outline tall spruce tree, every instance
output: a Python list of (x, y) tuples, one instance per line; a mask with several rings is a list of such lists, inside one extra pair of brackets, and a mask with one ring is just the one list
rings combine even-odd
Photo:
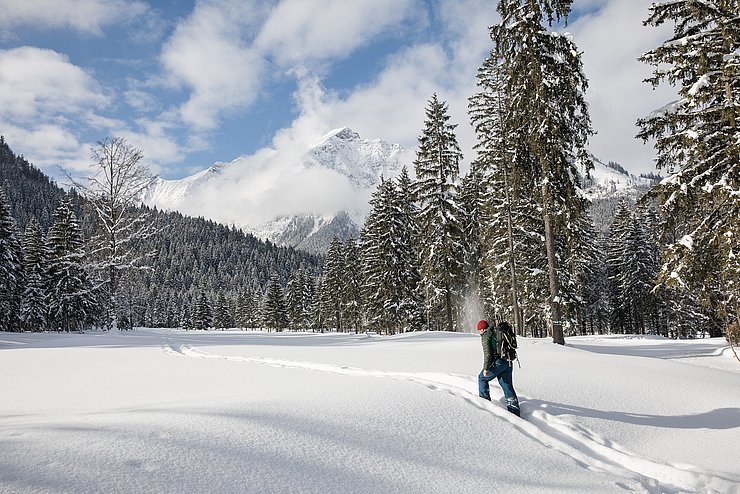
[(248, 287), (241, 289), (237, 298), (235, 313), (235, 323), (238, 328), (243, 329), (255, 327), (256, 323), (257, 304), (252, 290)]
[(579, 184), (577, 167), (579, 163), (587, 172), (593, 165), (586, 149), (587, 140), (592, 131), (584, 94), (587, 87), (587, 80), (582, 70), (581, 56), (570, 36), (549, 30), (555, 21), (567, 20), (572, 0), (500, 0), (498, 6), (502, 21), (491, 28), (490, 34), (494, 44), (494, 54), (504, 67), (504, 82), (509, 106), (504, 126), (511, 135), (519, 135), (524, 148), (512, 157), (512, 162), (522, 176), (529, 176), (535, 179), (540, 192), (547, 258), (550, 296), (549, 303), (553, 342), (564, 344), (561, 306), (562, 299), (560, 270), (565, 269), (558, 257), (558, 237), (565, 237), (571, 234), (571, 226), (585, 209), (585, 200), (576, 192)]
[(303, 307), (304, 303), (303, 298), (304, 293), (303, 288), (302, 270), (292, 274), (288, 281), (285, 291), (285, 303), (289, 326), (294, 330), (304, 329), (303, 322)]
[(572, 227), (578, 233), (570, 237), (573, 241), (563, 249), (564, 264), (569, 268), (563, 271), (567, 278), (563, 288), (564, 296), (563, 304), (566, 312), (565, 318), (574, 329), (574, 333), (586, 334), (586, 319), (589, 311), (588, 304), (597, 297), (594, 290), (598, 273), (597, 267), (601, 264), (601, 254), (598, 250), (598, 237), (592, 220), (589, 213), (585, 213), (577, 218)]
[(302, 316), (302, 322), (300, 327), (306, 329), (312, 327), (312, 315), (314, 307), (314, 303), (316, 296), (316, 279), (305, 270), (301, 270), (301, 275), (300, 277), (303, 294), (301, 298)]
[(463, 214), (461, 226), (464, 250), (463, 266), (462, 275), (464, 280), (464, 305), (463, 324), (465, 328), (473, 328), (476, 321), (483, 317), (483, 307), (484, 293), (482, 289), (481, 255), (482, 249), (481, 241), (482, 217), (482, 212), (485, 201), (486, 188), (478, 162), (472, 162), (470, 171), (462, 178), (460, 186), (460, 203)]
[(322, 311), (326, 318), (327, 327), (340, 331), (344, 328), (343, 320), (342, 307), (343, 291), (345, 287), (345, 265), (342, 244), (338, 237), (334, 237), (331, 241), (326, 255), (323, 273), (324, 273), (322, 292)]
[(663, 224), (664, 240), (668, 245), (659, 278), (660, 282), (671, 287), (693, 290), (707, 306), (715, 306), (726, 321), (734, 316), (740, 324), (740, 188), (740, 43), (739, 0), (677, 0), (652, 4), (646, 25), (657, 26), (670, 22), (674, 24), (673, 36), (660, 46), (644, 54), (640, 60), (655, 67), (654, 76), (646, 80), (655, 87), (665, 82), (678, 87), (679, 99), (669, 103), (638, 122), (641, 139), (656, 138), (657, 166), (670, 174), (655, 188), (665, 220)]
[(585, 299), (585, 310), (583, 332), (593, 334), (606, 334), (610, 331), (609, 320), (612, 310), (609, 295), (609, 290), (608, 265), (606, 261), (607, 241), (607, 237), (603, 236), (598, 236), (596, 247), (600, 255), (599, 259), (593, 267), (593, 271), (592, 275), (586, 284)]
[(408, 219), (403, 216), (399, 193), (395, 182), (381, 178), (381, 182), (374, 193), (370, 202), (372, 207), (362, 231), (360, 242), (360, 254), (363, 280), (362, 289), (366, 322), (369, 328), (391, 334), (408, 330), (418, 316), (418, 298), (416, 288), (419, 279), (413, 275), (414, 263), (410, 258), (411, 247), (409, 246), (410, 236)]
[(48, 302), (50, 320), (54, 328), (63, 331), (80, 331), (91, 322), (95, 315), (95, 301), (94, 288), (85, 269), (85, 252), (81, 230), (69, 195), (64, 195), (53, 215), (53, 224), (48, 233), (49, 260), (48, 283), (49, 281)]
[(481, 227), (480, 235), (482, 246), (481, 265), (486, 311), (512, 320), (519, 334), (524, 334), (526, 327), (532, 335), (543, 335), (548, 322), (547, 308), (542, 301), (547, 299), (548, 275), (547, 251), (543, 248), (545, 236), (541, 210), (541, 197), (537, 192), (538, 186), (537, 177), (532, 173), (534, 156), (529, 150), (527, 141), (518, 135), (517, 121), (511, 115), (511, 96), (506, 61), (494, 49), (478, 70), (477, 83), (479, 91), (469, 98), (469, 113), (478, 141), (475, 147), (477, 154), (475, 165), (485, 186), (485, 197), (480, 215)]
[(641, 217), (636, 212), (633, 213), (627, 226), (622, 253), (622, 262), (625, 269), (620, 273), (618, 284), (622, 299), (626, 305), (625, 309), (629, 312), (630, 332), (638, 334), (646, 334), (646, 317), (656, 302), (653, 296), (652, 291), (657, 274), (654, 268), (652, 252)]
[(23, 274), (23, 254), (18, 230), (4, 191), (0, 186), (0, 331), (19, 331), (19, 311), (24, 283)]
[(419, 146), (414, 164), (415, 170), (414, 196), (419, 208), (417, 219), (419, 231), (424, 233), (423, 241), (418, 244), (421, 263), (419, 268), (422, 279), (422, 286), (427, 304), (428, 324), (434, 329), (456, 331), (463, 287), (462, 272), (464, 250), (462, 243), (462, 213), (458, 199), (459, 175), (459, 164), (463, 157), (458, 144), (455, 132), (456, 124), (449, 124), (448, 105), (438, 99), (436, 92), (428, 102), (424, 127), (419, 138)]
[(223, 292), (219, 292), (214, 309), (213, 326), (217, 329), (224, 329), (232, 327), (233, 323), (229, 306), (226, 296)]
[(400, 284), (399, 318), (402, 332), (417, 330), (423, 328), (424, 318), (424, 298), (422, 292), (419, 255), (419, 245), (427, 241), (425, 232), (420, 231), (417, 221), (420, 211), (415, 200), (414, 189), (415, 185), (408, 173), (408, 169), (404, 166), (396, 180), (395, 193), (392, 210), (394, 219), (392, 223), (396, 255), (396, 263)]
[(26, 330), (39, 331), (47, 330), (48, 310), (47, 302), (48, 296), (48, 285), (47, 281), (48, 265), (48, 255), (43, 232), (40, 223), (32, 216), (26, 229), (23, 247), (25, 263), (25, 287), (22, 297), (20, 318)]
[(631, 267), (625, 263), (627, 238), (632, 216), (625, 200), (621, 199), (618, 204), (618, 208), (611, 229), (606, 251), (607, 275), (609, 281), (608, 286), (609, 299), (611, 308), (610, 325), (612, 332), (625, 334), (631, 326), (629, 306), (629, 301), (625, 298), (625, 294), (622, 290), (620, 281)]

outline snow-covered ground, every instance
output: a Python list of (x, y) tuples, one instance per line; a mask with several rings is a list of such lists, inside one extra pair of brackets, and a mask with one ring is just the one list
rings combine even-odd
[(513, 374), (524, 417), (510, 415), (502, 405), (500, 388), (492, 382), (493, 403), (478, 399), (476, 378), (483, 358), (477, 334), (417, 333), (389, 337), (366, 335), (157, 330), (143, 329), (122, 334), (0, 334), (0, 492), (114, 492), (395, 493), (537, 492), (542, 493), (707, 492), (740, 493), (740, 366), (722, 339), (675, 341), (655, 338), (571, 337), (564, 348), (546, 340), (520, 339), (520, 366)]

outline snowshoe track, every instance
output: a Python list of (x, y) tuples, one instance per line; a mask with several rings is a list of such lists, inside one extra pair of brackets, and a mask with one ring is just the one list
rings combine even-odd
[[(212, 354), (190, 346), (169, 341), (163, 350), (168, 353), (185, 357), (232, 361), (295, 369), (302, 369), (351, 376), (387, 378), (417, 383), (433, 390), (447, 392), (480, 409), (486, 410), (509, 423), (525, 435), (568, 456), (585, 468), (598, 472), (605, 472), (639, 484), (650, 494), (715, 493), (740, 494), (740, 485), (735, 481), (689, 466), (675, 466), (648, 459), (631, 452), (621, 446), (561, 417), (552, 415), (541, 409), (529, 412), (523, 408), (523, 418), (516, 417), (500, 406), (480, 398), (471, 389), (476, 389), (477, 383), (474, 377), (444, 373), (426, 373), (381, 371), (331, 364), (288, 360), (264, 357), (243, 357)], [(526, 404), (527, 400), (520, 395), (520, 402)], [(495, 385), (491, 391), (497, 392)]]

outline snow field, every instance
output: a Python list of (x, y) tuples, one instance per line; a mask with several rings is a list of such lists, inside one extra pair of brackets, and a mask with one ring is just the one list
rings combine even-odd
[[(521, 399), (525, 421), (504, 410), (499, 387), (492, 382), (493, 404), (478, 398), (476, 378), (482, 359), (478, 336), (446, 333), (422, 333), (389, 337), (337, 334), (190, 332), (146, 329), (124, 334), (9, 334), (0, 336), (0, 443), (7, 454), (0, 458), (0, 492), (472, 492), (496, 487), (519, 492), (740, 492), (740, 473), (736, 459), (740, 440), (740, 397), (737, 371), (716, 369), (704, 364), (727, 358), (718, 339), (685, 347), (682, 355), (670, 341), (650, 342), (656, 358), (645, 358), (645, 340), (570, 339), (565, 349), (543, 340), (521, 339), (522, 368), (514, 369), (514, 382)], [(692, 355), (693, 363), (676, 362), (659, 357)]]

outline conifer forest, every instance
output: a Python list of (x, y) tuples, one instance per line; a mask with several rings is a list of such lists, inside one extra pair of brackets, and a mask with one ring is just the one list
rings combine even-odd
[[(652, 4), (644, 30), (666, 23), (674, 27), (672, 37), (640, 57), (654, 72), (646, 84), (675, 86), (677, 101), (658, 101), (635, 126), (636, 138), (655, 143), (657, 169), (652, 185), (639, 200), (612, 200), (604, 217), (604, 204), (587, 200), (581, 190), (595, 159), (588, 151), (588, 138), (594, 133), (584, 95), (589, 84), (577, 45), (556, 28), (566, 24), (572, 0), (498, 1), (499, 22), (490, 27), (491, 53), (478, 67), (476, 92), (468, 97), (468, 122), (452, 122), (448, 102), (430, 94), (414, 160), (396, 177), (384, 177), (374, 192), (359, 237), (335, 238), (322, 256), (261, 240), (233, 226), (143, 206), (138, 199), (152, 180), (143, 152), (121, 138), (105, 138), (94, 148), (89, 177), (72, 177), (63, 189), (0, 138), (0, 331), (75, 331), (144, 327), (178, 327), (189, 329), (262, 328), (272, 331), (373, 331), (386, 334), (425, 330), (470, 331), (480, 317), (509, 319), (519, 335), (550, 338), (561, 345), (568, 334), (656, 334), (676, 338), (723, 335), (740, 325), (740, 33), (736, 0), (677, 1)], [(472, 125), (478, 141), (464, 157), (455, 132), (458, 125)]]

